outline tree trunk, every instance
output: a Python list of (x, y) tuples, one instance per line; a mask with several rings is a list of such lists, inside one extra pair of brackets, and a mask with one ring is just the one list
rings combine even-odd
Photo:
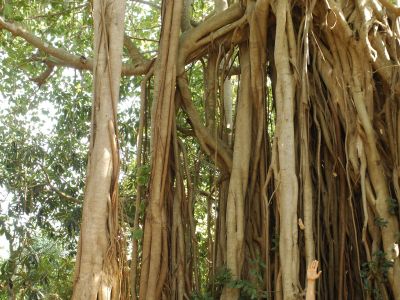
[(276, 89), (277, 123), (276, 133), (278, 146), (279, 174), (275, 174), (279, 179), (278, 196), (280, 216), (280, 231), (279, 242), (280, 260), (282, 268), (282, 279), (283, 295), (285, 300), (295, 299), (298, 297), (299, 273), (298, 235), (297, 220), (298, 184), (296, 172), (296, 161), (294, 123), (294, 112), (295, 104), (294, 100), (295, 90), (295, 83), (292, 70), (289, 61), (294, 61), (295, 57), (291, 56), (290, 50), (293, 50), (291, 38), (288, 34), (291, 20), (290, 11), (290, 1), (286, 0), (281, 0), (276, 2), (276, 11), (277, 23), (275, 45), (275, 62), (277, 73)]
[(93, 16), (94, 20), (94, 91), (92, 113), (92, 125), (84, 203), (79, 248), (77, 255), (73, 295), (72, 299), (80, 300), (103, 299), (120, 299), (121, 295), (120, 287), (121, 279), (121, 260), (118, 260), (120, 253), (118, 210), (118, 181), (119, 163), (117, 133), (117, 107), (119, 92), (124, 25), (125, 1), (115, 1), (103, 0), (94, 2)]
[[(240, 49), (240, 60), (241, 72), (243, 76), (240, 83), (237, 113), (235, 128), (235, 137), (232, 169), (229, 186), (227, 202), (226, 219), (227, 247), (227, 266), (235, 280), (240, 279), (241, 272), (244, 259), (244, 203), (247, 192), (251, 146), (252, 104), (250, 100), (250, 63), (249, 50), (247, 46), (243, 45)], [(239, 289), (225, 287), (221, 299), (238, 299), (240, 293)]]
[(166, 180), (169, 164), (172, 127), (175, 107), (174, 102), (175, 95), (176, 69), (178, 50), (178, 41), (180, 30), (183, 0), (163, 1), (163, 7), (162, 32), (159, 47), (159, 55), (156, 62), (155, 71), (155, 77), (154, 100), (152, 109), (151, 136), (152, 146), (150, 192), (149, 202), (146, 214), (140, 282), (140, 299), (161, 299), (168, 268), (168, 251), (167, 238), (166, 203), (168, 189)]

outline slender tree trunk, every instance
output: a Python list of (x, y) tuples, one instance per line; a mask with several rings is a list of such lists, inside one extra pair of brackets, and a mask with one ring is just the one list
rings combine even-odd
[(151, 133), (152, 149), (150, 189), (150, 196), (146, 214), (140, 284), (140, 299), (161, 299), (162, 292), (167, 274), (168, 263), (168, 256), (166, 212), (165, 204), (167, 191), (166, 182), (170, 156), (171, 136), (175, 105), (174, 106), (176, 75), (176, 69), (181, 21), (181, 17), (183, 4), (182, 0), (163, 2), (162, 29), (158, 56), (155, 68), (155, 78), (154, 99), (152, 111), (152, 123)]
[[(306, 266), (308, 266), (315, 258), (314, 228), (313, 223), (314, 212), (313, 197), (313, 189), (310, 168), (310, 151), (309, 144), (310, 140), (309, 135), (309, 121), (311, 118), (309, 114), (309, 105), (310, 101), (309, 88), (309, 82), (307, 68), (307, 62), (309, 55), (309, 29), (312, 22), (312, 11), (316, 1), (312, 1), (311, 7), (307, 7), (306, 12), (305, 23), (303, 35), (303, 52), (300, 60), (297, 64), (301, 66), (301, 90), (298, 102), (299, 112), (300, 142), (300, 172), (302, 188), (304, 223), (305, 246)], [(315, 284), (310, 286), (306, 286), (306, 289), (314, 289), (311, 293), (315, 294)]]
[(290, 1), (286, 0), (281, 0), (276, 2), (276, 11), (277, 23), (275, 45), (275, 62), (277, 71), (276, 92), (277, 118), (277, 126), (276, 133), (278, 146), (279, 174), (275, 174), (279, 177), (278, 197), (280, 212), (280, 232), (279, 241), (280, 261), (282, 268), (282, 281), (283, 295), (285, 300), (296, 299), (298, 296), (298, 287), (299, 283), (298, 276), (299, 263), (298, 242), (297, 214), (298, 192), (298, 184), (296, 172), (296, 160), (294, 122), (294, 105), (295, 83), (289, 61), (296, 58), (290, 56), (289, 50), (294, 49), (289, 47), (289, 35), (288, 35), (290, 19)]
[[(145, 124), (146, 98), (147, 83), (149, 78), (153, 71), (146, 75), (141, 84), (141, 99), (140, 110), (139, 123), (137, 143), (136, 165), (138, 171), (142, 166), (143, 137), (143, 133)], [(138, 258), (138, 239), (134, 237), (132, 244), (131, 270), (131, 299), (133, 300), (137, 298), (136, 285), (136, 281)], [(141, 183), (137, 180), (135, 207), (134, 221), (133, 232), (134, 234), (140, 230), (139, 226), (139, 222), (140, 206), (142, 199), (142, 192)]]
[[(240, 84), (239, 96), (235, 129), (235, 136), (233, 162), (227, 201), (226, 221), (227, 235), (227, 266), (230, 270), (234, 279), (240, 279), (241, 272), (244, 259), (244, 202), (246, 197), (249, 173), (249, 169), (251, 146), (252, 104), (250, 100), (250, 78), (248, 75), (250, 71), (250, 60), (248, 47), (243, 45), (240, 49), (240, 63), (242, 76)], [(238, 299), (240, 291), (237, 289), (225, 287), (221, 299)]]

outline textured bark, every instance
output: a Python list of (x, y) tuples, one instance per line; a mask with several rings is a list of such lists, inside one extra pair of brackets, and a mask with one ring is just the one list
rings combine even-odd
[[(141, 270), (140, 295), (141, 299), (189, 299), (192, 293), (207, 290), (215, 298), (233, 299), (249, 297), (247, 288), (259, 298), (294, 299), (304, 296), (306, 266), (310, 260), (317, 258), (324, 273), (315, 286), (318, 299), (400, 299), (399, 221), (400, 215), (400, 108), (399, 61), (400, 27), (399, 8), (390, 1), (355, 0), (343, 1), (248, 0), (226, 5), (224, 0), (216, 0), (214, 12), (198, 24), (190, 25), (190, 1), (164, 1), (162, 16), (162, 32), (155, 71), (154, 97), (150, 94), (146, 100), (153, 101), (151, 140), (152, 170), (142, 249), (134, 242), (132, 271)], [(125, 45), (134, 64), (122, 66), (122, 70), (105, 71), (105, 49), (97, 47), (94, 60), (81, 61), (79, 57), (48, 45), (16, 24), (0, 18), (0, 28), (20, 37), (49, 56), (44, 64), (85, 69), (94, 66), (95, 90), (92, 139), (75, 290), (83, 294), (79, 299), (107, 298), (107, 286), (117, 286), (118, 276), (110, 277), (119, 267), (114, 259), (118, 252), (115, 196), (118, 144), (115, 137), (115, 109), (110, 113), (112, 99), (117, 99), (119, 74), (145, 74), (151, 66), (126, 37)], [(207, 206), (207, 261), (202, 261), (203, 247), (198, 247), (195, 212), (202, 205)], [(197, 88), (191, 93), (193, 77), (197, 83), (200, 70), (196, 61), (203, 65), (204, 106), (200, 107)], [(227, 266), (233, 275), (223, 287), (214, 280), (219, 271)], [(114, 22), (103, 22), (99, 27), (99, 17), (108, 18), (108, 14), (96, 14), (96, 44), (99, 40), (99, 30), (106, 30)], [(111, 38), (110, 51), (122, 43), (119, 35), (102, 35), (101, 42)], [(247, 286), (240, 291), (232, 288), (232, 283)], [(204, 283), (201, 271), (211, 274)], [(136, 269), (136, 252), (142, 265)], [(136, 213), (134, 224), (136, 229), (140, 227)], [(107, 2), (95, 2), (97, 9)], [(227, 87), (229, 75), (233, 86)]]
[(94, 20), (95, 37), (94, 42), (94, 91), (92, 113), (92, 128), (82, 221), (78, 252), (76, 262), (73, 299), (119, 299), (121, 295), (121, 269), (120, 250), (118, 238), (119, 232), (118, 209), (118, 181), (119, 163), (117, 133), (117, 121), (116, 116), (119, 93), (123, 39), (125, 1), (110, 1), (104, 0), (95, 2), (93, 14)]
[(162, 29), (158, 56), (155, 67), (155, 78), (154, 99), (151, 118), (151, 138), (152, 142), (151, 149), (151, 172), (149, 204), (147, 208), (144, 234), (139, 299), (160, 299), (162, 294), (167, 273), (168, 263), (168, 257), (166, 207), (166, 201), (168, 193), (167, 178), (171, 140), (172, 124), (175, 107), (174, 103), (175, 93), (176, 71), (178, 48), (178, 42), (180, 30), (182, 9), (183, 4), (181, 0), (176, 1), (164, 1), (163, 9)]
[(290, 29), (290, 15), (289, 11), (290, 5), (289, 1), (278, 1), (276, 8), (277, 23), (275, 45), (275, 62), (277, 73), (276, 90), (275, 88), (277, 111), (277, 130), (276, 130), (278, 149), (279, 169), (279, 173), (274, 175), (279, 179), (278, 196), (280, 215), (280, 237), (279, 241), (280, 261), (282, 268), (282, 283), (284, 299), (295, 299), (298, 297), (299, 269), (298, 234), (297, 221), (298, 181), (296, 171), (296, 158), (294, 124), (294, 106), (295, 84), (291, 67), (289, 61), (296, 57), (291, 57), (290, 37), (286, 34)]
[[(251, 284), (260, 299), (265, 296), (261, 292), (274, 290), (275, 299), (296, 299), (302, 297), (306, 265), (317, 257), (324, 272), (314, 292), (322, 299), (371, 299), (374, 293), (388, 299), (400, 297), (398, 284), (400, 268), (398, 250), (399, 214), (394, 203), (399, 203), (400, 119), (398, 72), (400, 26), (396, 8), (388, 1), (285, 1), (248, 0), (225, 7), (225, 1), (216, 1), (213, 14), (195, 27), (190, 25), (189, 6), (176, 1), (166, 1), (163, 6), (163, 27), (155, 74), (155, 89), (152, 116), (152, 171), (149, 202), (146, 211), (141, 269), (140, 299), (185, 298), (207, 286), (201, 280), (196, 241), (196, 223), (194, 219), (194, 207), (199, 198), (198, 186), (202, 184), (202, 195), (207, 195), (207, 209), (216, 204), (217, 214), (207, 211), (208, 259), (209, 287), (213, 296), (229, 300), (247, 296), (246, 291), (232, 288), (232, 282)], [(193, 130), (179, 130), (194, 136), (203, 152), (220, 169), (210, 176), (209, 190), (203, 191), (204, 183), (199, 183), (201, 164), (185, 152), (185, 141), (176, 134), (174, 124), (180, 107), (186, 115)], [(192, 98), (189, 73), (184, 67), (199, 59), (204, 60), (204, 117)], [(233, 276), (222, 290), (211, 280), (221, 267), (227, 267)], [(226, 75), (239, 85), (238, 98), (234, 106), (230, 93), (235, 88), (227, 87)], [(213, 194), (219, 199), (213, 205)]]
[[(306, 263), (307, 267), (315, 258), (314, 225), (313, 219), (314, 217), (314, 208), (312, 179), (310, 161), (310, 151), (309, 147), (310, 139), (309, 123), (311, 119), (310, 112), (310, 96), (309, 91), (310, 89), (307, 68), (307, 62), (310, 52), (310, 26), (312, 26), (312, 11), (315, 5), (315, 1), (312, 1), (311, 7), (308, 7), (305, 12), (306, 13), (302, 44), (303, 52), (298, 63), (301, 68), (301, 78), (300, 97), (298, 97), (299, 116), (300, 138), (300, 179), (302, 192), (304, 223), (305, 249)], [(315, 295), (315, 284), (306, 287), (308, 292)], [(313, 291), (309, 291), (309, 289), (313, 289)]]
[[(143, 133), (145, 125), (145, 113), (147, 104), (146, 101), (146, 96), (147, 82), (152, 74), (151, 71), (144, 79), (141, 84), (141, 99), (139, 119), (139, 123), (137, 143), (136, 164), (137, 169), (141, 169), (142, 165), (143, 139)], [(134, 239), (132, 243), (132, 250), (131, 277), (130, 283), (131, 291), (131, 298), (132, 300), (137, 298), (136, 285), (137, 270), (138, 260), (138, 240)], [(136, 190), (135, 209), (134, 221), (133, 232), (136, 233), (139, 229), (140, 231), (139, 222), (140, 207), (142, 200), (142, 191), (141, 184), (138, 182)]]
[[(227, 266), (231, 272), (234, 279), (239, 279), (244, 259), (244, 203), (247, 191), (251, 146), (252, 104), (250, 100), (250, 79), (248, 75), (250, 71), (250, 60), (248, 46), (241, 46), (240, 52), (240, 62), (242, 78), (240, 86), (237, 113), (235, 127), (235, 137), (233, 157), (233, 165), (229, 185), (226, 216), (227, 250)], [(221, 299), (238, 299), (240, 290), (226, 287), (222, 295)]]

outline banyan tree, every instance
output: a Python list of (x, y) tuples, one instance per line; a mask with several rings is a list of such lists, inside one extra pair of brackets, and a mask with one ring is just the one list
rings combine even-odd
[[(84, 59), (48, 44), (11, 20), (0, 19), (0, 27), (46, 53), (54, 65), (92, 71), (94, 78), (91, 142), (81, 231), (74, 286), (74, 299), (273, 299), (299, 299), (305, 296), (307, 264), (318, 259), (323, 273), (316, 285), (317, 299), (400, 299), (400, 211), (400, 8), (398, 2), (383, 0), (247, 0), (234, 1), (215, 0), (213, 12), (199, 22), (192, 19), (192, 0), (162, 0), (161, 11), (161, 27), (157, 55), (153, 58), (145, 57), (123, 31), (125, 0), (94, 0), (94, 55)], [(140, 115), (135, 153), (137, 170), (150, 166), (149, 181), (144, 185), (137, 181), (131, 227), (127, 229), (118, 199), (119, 154), (117, 108), (120, 77), (141, 77)], [(198, 206), (204, 207), (204, 223), (200, 229)], [(131, 239), (138, 231), (143, 231), (143, 237)], [(203, 250), (199, 249), (199, 240), (203, 235)]]

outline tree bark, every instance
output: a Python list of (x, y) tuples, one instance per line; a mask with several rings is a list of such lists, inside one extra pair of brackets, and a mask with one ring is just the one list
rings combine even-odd
[[(250, 100), (250, 63), (249, 50), (247, 45), (242, 45), (240, 49), (240, 62), (242, 78), (241, 77), (236, 121), (235, 128), (235, 137), (233, 159), (233, 163), (228, 192), (226, 218), (227, 246), (227, 266), (235, 280), (240, 279), (241, 272), (244, 259), (244, 203), (246, 196), (248, 183), (251, 146), (252, 104)], [(240, 289), (225, 287), (221, 299), (239, 299)]]
[(174, 102), (176, 78), (176, 70), (182, 10), (183, 4), (182, 0), (163, 2), (162, 29), (158, 56), (155, 67), (155, 77), (154, 100), (152, 109), (151, 136), (152, 146), (150, 192), (149, 203), (146, 214), (140, 282), (140, 299), (161, 299), (162, 292), (167, 273), (168, 263), (168, 257), (167, 234), (166, 211), (165, 204), (167, 193), (166, 181), (169, 164), (172, 126), (175, 107)]
[(120, 299), (121, 264), (118, 260), (119, 251), (118, 190), (118, 181), (119, 163), (117, 133), (117, 121), (116, 116), (121, 72), (124, 25), (125, 1), (115, 1), (103, 0), (94, 2), (93, 16), (94, 20), (94, 85), (92, 115), (92, 125), (84, 203), (79, 248), (76, 261), (74, 287), (72, 299), (76, 300), (115, 299)]
[(282, 281), (283, 295), (285, 300), (296, 299), (298, 296), (298, 286), (299, 282), (298, 275), (299, 264), (298, 241), (297, 214), (298, 192), (298, 184), (296, 172), (296, 160), (294, 122), (294, 107), (295, 84), (289, 60), (296, 58), (291, 56), (289, 50), (294, 48), (289, 47), (288, 27), (290, 15), (289, 11), (291, 3), (287, 0), (281, 0), (276, 2), (276, 11), (277, 23), (274, 54), (277, 73), (276, 90), (276, 95), (277, 127), (276, 132), (278, 147), (279, 173), (274, 175), (279, 178), (278, 197), (280, 212), (280, 228), (279, 243), (280, 261), (282, 268)]

